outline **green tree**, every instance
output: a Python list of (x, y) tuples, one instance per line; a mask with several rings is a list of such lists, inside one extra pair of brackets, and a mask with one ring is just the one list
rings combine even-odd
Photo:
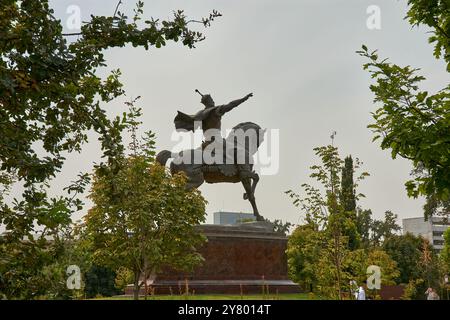
[(86, 298), (93, 298), (99, 295), (102, 296), (107, 297), (119, 294), (119, 291), (116, 287), (116, 272), (109, 268), (101, 266), (96, 265), (92, 265), (90, 269), (86, 271), (84, 275), (85, 281), (84, 290)]
[[(386, 59), (380, 60), (376, 51), (370, 52), (367, 47), (363, 46), (359, 54), (370, 61), (363, 66), (377, 82), (370, 87), (375, 96), (374, 102), (381, 106), (372, 114), (375, 122), (369, 126), (374, 132), (374, 140), (381, 138), (381, 149), (390, 149), (392, 158), (399, 156), (412, 161), (413, 169), (413, 179), (406, 182), (406, 188), (409, 196), (415, 197), (422, 195), (432, 198), (437, 205), (441, 201), (448, 201), (450, 197), (450, 136), (450, 86), (448, 85), (436, 93), (420, 90), (419, 86), (425, 78), (418, 74), (418, 70), (409, 66), (403, 67), (390, 63)], [(443, 58), (447, 63), (447, 70), (450, 71), (450, 6), (447, 0), (408, 0), (409, 10), (406, 17), (413, 26), (425, 25), (431, 28), (431, 34), (429, 41), (435, 45), (434, 56), (438, 58)]]
[(398, 280), (397, 278), (398, 283), (406, 284), (412, 279), (416, 279), (420, 278), (420, 269), (418, 263), (420, 259), (421, 249), (421, 239), (409, 233), (402, 235), (396, 235), (386, 240), (383, 244), (383, 248), (397, 263), (400, 273)]
[(360, 208), (357, 208), (356, 219), (356, 225), (359, 236), (360, 234), (361, 247), (366, 249), (370, 247), (371, 245), (372, 235), (373, 221), (372, 216), (372, 212), (370, 209), (364, 210)]
[[(56, 238), (71, 222), (70, 216), (75, 211), (81, 209), (82, 203), (76, 196), (89, 184), (88, 175), (81, 174), (78, 180), (66, 188), (67, 194), (52, 198), (47, 195), (48, 185), (62, 168), (66, 154), (81, 151), (83, 144), (87, 142), (87, 131), (97, 132), (106, 162), (105, 166), (113, 167), (116, 158), (120, 158), (124, 148), (121, 142), (121, 132), (130, 125), (126, 116), (109, 119), (101, 105), (124, 94), (119, 78), (121, 70), (113, 70), (104, 80), (95, 73), (98, 69), (106, 66), (104, 52), (109, 48), (131, 45), (146, 48), (160, 48), (170, 41), (179, 42), (191, 49), (205, 38), (201, 33), (190, 28), (195, 21), (188, 19), (182, 11), (175, 11), (172, 20), (151, 19), (142, 21), (143, 2), (139, 0), (133, 17), (129, 18), (119, 10), (111, 17), (91, 16), (91, 20), (83, 25), (80, 32), (75, 34), (63, 34), (63, 27), (46, 0), (6, 0), (0, 2), (0, 137), (0, 190), (11, 183), (6, 177), (11, 177), (23, 187), (23, 193), (10, 202), (0, 199), (0, 224), (4, 225), (7, 231), (0, 240), (0, 268), (3, 280), (7, 287), (2, 286), (1, 292), (13, 293), (16, 298), (32, 298), (44, 292), (46, 287), (39, 288), (38, 279), (45, 267), (51, 265), (55, 259), (49, 238)], [(214, 11), (209, 17), (197, 22), (206, 27), (219, 13)]]
[(435, 0), (431, 1), (425, 0), (408, 0), (409, 10), (407, 14), (407, 18), (412, 25), (416, 26), (425, 25), (431, 28), (431, 35), (429, 38), (429, 42), (435, 44), (434, 56), (437, 58), (443, 58), (447, 63), (447, 69), (450, 73), (450, 4), (445, 0)]
[[(79, 266), (82, 272), (89, 268), (91, 259), (88, 249), (83, 241), (80, 241), (80, 230), (79, 225), (71, 224), (54, 236), (50, 244), (48, 241), (42, 240), (38, 248), (33, 247), (33, 242), (24, 240), (19, 250), (9, 251), (14, 247), (10, 244), (6, 244), (0, 235), (0, 295), (8, 299), (77, 299), (83, 297), (83, 289), (84, 281), (82, 281), (82, 288), (71, 290), (67, 288), (66, 281), (68, 276), (67, 271), (68, 266), (73, 265)], [(24, 255), (24, 250), (28, 250)]]
[[(439, 278), (439, 272), (437, 256), (432, 247), (425, 239), (408, 233), (405, 235), (395, 235), (387, 239), (383, 244), (383, 248), (392, 258), (397, 263), (400, 273), (396, 282), (406, 284), (410, 283), (414, 287), (420, 284), (420, 287), (416, 288), (418, 296), (415, 298), (423, 297), (423, 293), (427, 286), (438, 286)], [(410, 291), (414, 291), (412, 287)]]
[(284, 222), (280, 219), (276, 219), (272, 221), (271, 221), (268, 219), (266, 219), (266, 222), (268, 222), (272, 224), (273, 226), (273, 231), (277, 233), (279, 233), (283, 235), (287, 235), (293, 225), (292, 223), (288, 222), (289, 221)]
[[(359, 237), (354, 219), (346, 212), (343, 204), (340, 200), (341, 188), (340, 174), (343, 170), (344, 162), (340, 157), (336, 147), (330, 145), (328, 146), (315, 148), (316, 155), (320, 158), (320, 165), (311, 166), (312, 172), (310, 177), (317, 181), (321, 188), (308, 184), (302, 184), (306, 196), (303, 197), (291, 190), (286, 191), (295, 206), (299, 207), (304, 214), (306, 222), (315, 230), (322, 231), (323, 250), (319, 264), (323, 267), (319, 268), (322, 272), (318, 277), (322, 292), (333, 297), (342, 298), (343, 288), (347, 287), (346, 276), (343, 270), (343, 263), (349, 250), (359, 246)], [(368, 174), (363, 172), (355, 180), (353, 186), (355, 190), (359, 182), (365, 178)], [(355, 200), (362, 196), (354, 192)]]
[(422, 279), (414, 279), (409, 281), (407, 285), (405, 287), (403, 296), (401, 298), (404, 300), (424, 300), (425, 294), (424, 294), (426, 286), (425, 287), (424, 280)]
[(317, 285), (317, 265), (322, 248), (322, 244), (320, 232), (308, 224), (298, 226), (289, 237), (286, 254), (287, 254), (289, 273), (290, 277), (294, 282), (298, 283), (303, 290), (314, 291)]
[(426, 239), (422, 239), (421, 255), (420, 257), (419, 264), (421, 268), (422, 274), (422, 278), (427, 286), (430, 287), (438, 288), (440, 284), (439, 281), (439, 275), (440, 277), (439, 271), (438, 258), (431, 244)]
[[(309, 225), (303, 225), (296, 228), (289, 239), (287, 252), (290, 275), (291, 279), (299, 284), (305, 290), (317, 290), (325, 297), (335, 299), (339, 298), (336, 279), (338, 270), (335, 262), (336, 256), (334, 239), (322, 231), (315, 230)], [(351, 298), (350, 281), (355, 281), (361, 285), (367, 278), (367, 267), (371, 265), (376, 265), (380, 267), (382, 271), (382, 285), (394, 285), (400, 274), (397, 264), (385, 251), (380, 248), (359, 249), (351, 251), (346, 247), (345, 238), (339, 251), (341, 269), (339, 273), (341, 284), (341, 295), (343, 296), (346, 291)], [(376, 297), (376, 292), (371, 293)]]
[(448, 218), (447, 216), (450, 211), (450, 199), (444, 200), (440, 199), (435, 195), (437, 194), (431, 194), (426, 196), (426, 201), (423, 208), (424, 212), (424, 215), (426, 219), (433, 216), (442, 216)]
[(115, 287), (122, 292), (124, 292), (126, 287), (134, 281), (134, 276), (132, 271), (124, 267), (119, 267), (116, 271)]
[(94, 263), (115, 269), (126, 268), (134, 273), (134, 298), (138, 299), (140, 290), (143, 284), (147, 295), (147, 280), (164, 267), (171, 267), (183, 270), (190, 270), (203, 259), (195, 249), (206, 239), (196, 230), (196, 226), (205, 220), (205, 208), (206, 202), (197, 190), (186, 191), (186, 177), (182, 174), (171, 176), (166, 169), (155, 162), (153, 156), (154, 139), (152, 134), (148, 134), (143, 143), (138, 143), (134, 138), (132, 144), (133, 152), (118, 163), (119, 167), (114, 169), (102, 167), (96, 170), (90, 196), (94, 204), (85, 217), (87, 234), (94, 246)]
[(419, 237), (418, 245), (420, 253), (416, 265), (418, 269), (419, 276), (416, 278), (410, 278), (405, 290), (404, 299), (422, 300), (426, 297), (425, 292), (427, 288), (434, 288), (438, 293), (442, 282), (441, 264), (437, 256), (429, 242), (426, 239)]
[(385, 241), (396, 234), (397, 232), (401, 230), (401, 227), (397, 224), (397, 220), (398, 216), (390, 211), (386, 211), (385, 216), (383, 220), (373, 220), (371, 228), (372, 230), (372, 238), (371, 236), (372, 245), (376, 246), (380, 246)]
[(364, 249), (359, 249), (351, 252), (346, 263), (348, 269), (347, 272), (352, 275), (354, 280), (361, 284), (367, 279), (367, 268), (371, 265), (379, 266), (381, 270), (381, 279), (382, 285), (394, 285), (400, 273), (398, 269), (397, 264), (385, 251), (379, 248), (372, 248), (368, 250)]
[(387, 285), (394, 285), (400, 273), (398, 269), (397, 264), (386, 252), (379, 248), (374, 248), (369, 251), (367, 258), (367, 266), (372, 265), (376, 265), (380, 267), (381, 271), (381, 278), (382, 284)]
[(445, 265), (446, 268), (445, 268), (447, 272), (450, 271), (450, 228), (448, 228), (444, 233), (444, 246), (440, 254), (440, 256)]
[[(361, 244), (360, 240), (361, 238), (358, 232), (357, 218), (356, 214), (356, 199), (365, 195), (361, 194), (356, 195), (356, 187), (357, 185), (354, 181), (354, 171), (359, 168), (361, 164), (358, 158), (357, 160), (356, 158), (355, 165), (351, 156), (347, 156), (344, 160), (344, 164), (341, 172), (341, 187), (339, 193), (339, 201), (348, 219), (347, 219), (344, 233), (349, 237), (349, 247), (353, 250), (359, 247)], [(363, 173), (363, 175), (368, 175), (367, 173)]]
[[(344, 292), (348, 291), (349, 282), (352, 277), (347, 271), (346, 265), (350, 252), (348, 248), (347, 238), (338, 233), (338, 229), (331, 233), (332, 229), (328, 229), (328, 231), (321, 234), (322, 246), (316, 267), (317, 286), (322, 296), (332, 299), (337, 299), (339, 300), (344, 298)], [(333, 216), (334, 219), (337, 216)]]
[(355, 188), (353, 179), (354, 171), (353, 160), (351, 156), (349, 156), (344, 159), (344, 165), (342, 169), (341, 186), (340, 196), (340, 200), (346, 212), (350, 212), (351, 214), (355, 214), (356, 206), (356, 201)]

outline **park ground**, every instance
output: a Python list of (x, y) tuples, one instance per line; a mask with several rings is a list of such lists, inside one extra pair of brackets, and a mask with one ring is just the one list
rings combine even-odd
[[(161, 295), (147, 296), (147, 300), (316, 300), (320, 298), (316, 296), (306, 293), (299, 293), (297, 294), (292, 294), (264, 295), (260, 294), (250, 295), (228, 295), (224, 294), (208, 295)], [(134, 297), (127, 295), (120, 295), (122, 296), (104, 297), (100, 297), (95, 299), (108, 300), (132, 300)], [(139, 299), (144, 300), (144, 296), (140, 296)]]

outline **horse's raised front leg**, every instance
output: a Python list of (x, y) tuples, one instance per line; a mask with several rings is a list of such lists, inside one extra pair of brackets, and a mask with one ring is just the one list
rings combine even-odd
[(256, 220), (259, 221), (264, 221), (264, 218), (260, 215), (258, 210), (257, 207), (255, 198), (252, 188), (251, 178), (248, 177), (246, 178), (241, 179), (241, 181), (243, 185), (247, 195), (247, 197), (251, 204), (253, 209), (253, 213), (256, 217)]
[[(257, 185), (259, 181), (259, 175), (253, 171), (250, 176), (252, 180), (252, 184), (251, 191), (252, 189), (252, 194), (255, 194), (255, 190)], [(247, 201), (248, 197), (247, 193), (244, 193), (243, 197), (245, 201), (246, 199)]]
[(187, 178), (186, 189), (189, 190), (200, 187), (204, 182), (204, 178), (203, 173), (199, 172), (201, 173), (192, 174), (188, 175)]
[(172, 175), (177, 173), (180, 172), (184, 172), (187, 178), (186, 184), (185, 187), (187, 190), (191, 190), (199, 187), (205, 182), (203, 173), (200, 169), (196, 168), (193, 168), (189, 166), (185, 166), (175, 167), (175, 165), (171, 165), (171, 171)]
[(257, 173), (253, 172), (251, 173), (253, 173), (252, 180), (253, 180), (252, 187), (252, 193), (255, 194), (256, 185), (258, 184), (259, 180), (259, 175)]

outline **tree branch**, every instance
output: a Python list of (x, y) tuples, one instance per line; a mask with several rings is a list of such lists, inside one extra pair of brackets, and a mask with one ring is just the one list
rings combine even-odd
[(450, 40), (450, 35), (446, 33), (446, 31), (441, 27), (439, 25), (436, 21), (434, 24), (434, 27), (447, 38), (449, 38)]
[(82, 32), (79, 32), (75, 33), (62, 33), (62, 36), (73, 36), (82, 35)]
[(120, 0), (119, 1), (116, 6), (113, 16), (113, 20), (114, 19), (118, 11), (119, 7), (122, 3), (122, 1)]

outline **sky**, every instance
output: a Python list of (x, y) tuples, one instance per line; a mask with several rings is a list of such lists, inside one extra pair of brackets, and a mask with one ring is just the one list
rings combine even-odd
[[(110, 49), (105, 54), (108, 67), (98, 72), (104, 77), (109, 70), (120, 68), (126, 96), (103, 106), (111, 116), (125, 112), (124, 102), (133, 97), (142, 96), (138, 105), (143, 108), (142, 131), (151, 130), (157, 134), (157, 151), (172, 148), (176, 143), (170, 139), (174, 130), (173, 119), (178, 109), (191, 114), (202, 108), (194, 89), (211, 94), (218, 105), (252, 92), (255, 96), (223, 117), (222, 126), (227, 129), (243, 121), (252, 121), (267, 129), (279, 129), (279, 171), (275, 174), (262, 176), (255, 193), (260, 213), (267, 218), (299, 223), (303, 216), (284, 193), (288, 188), (299, 192), (301, 183), (309, 182), (310, 166), (318, 162), (313, 151), (314, 147), (329, 144), (332, 131), (337, 132), (334, 142), (342, 156), (351, 155), (364, 162), (363, 169), (371, 174), (360, 186), (360, 191), (367, 196), (358, 203), (363, 208), (372, 210), (375, 218), (381, 218), (386, 210), (391, 210), (401, 218), (422, 216), (423, 199), (411, 199), (406, 196), (404, 183), (409, 177), (412, 165), (404, 159), (392, 160), (388, 150), (381, 150), (378, 143), (371, 143), (372, 133), (366, 126), (372, 122), (371, 113), (376, 109), (369, 86), (372, 82), (367, 72), (361, 68), (365, 60), (355, 53), (364, 43), (371, 49), (379, 49), (379, 54), (398, 64), (418, 67), (427, 78), (422, 86), (432, 92), (440, 89), (449, 80), (444, 63), (433, 58), (426, 28), (412, 28), (404, 18), (407, 9), (405, 0), (209, 0), (154, 0), (144, 2), (144, 18), (170, 19), (172, 10), (183, 9), (190, 18), (197, 19), (207, 16), (214, 8), (222, 14), (208, 29), (193, 25), (207, 37), (192, 50), (174, 42), (160, 49), (152, 48), (148, 50), (130, 47)], [(243, 189), (240, 184), (204, 184), (199, 188), (207, 201), (207, 222), (212, 224), (214, 211), (252, 212), (250, 203), (242, 199)], [(58, 194), (80, 172), (90, 172), (94, 162), (101, 161), (97, 135), (90, 134), (91, 142), (85, 146), (81, 154), (70, 155), (61, 173), (51, 184), (51, 193)], [(113, 0), (52, 0), (50, 4), (69, 32), (67, 25), (74, 5), (79, 8), (83, 21), (88, 21), (90, 15), (113, 15), (117, 1)], [(372, 4), (380, 9), (381, 29), (368, 29), (366, 22), (370, 16), (366, 10)], [(120, 11), (132, 16), (135, 0), (122, 0)], [(74, 219), (80, 218), (91, 205), (88, 201), (86, 209), (74, 215)]]

